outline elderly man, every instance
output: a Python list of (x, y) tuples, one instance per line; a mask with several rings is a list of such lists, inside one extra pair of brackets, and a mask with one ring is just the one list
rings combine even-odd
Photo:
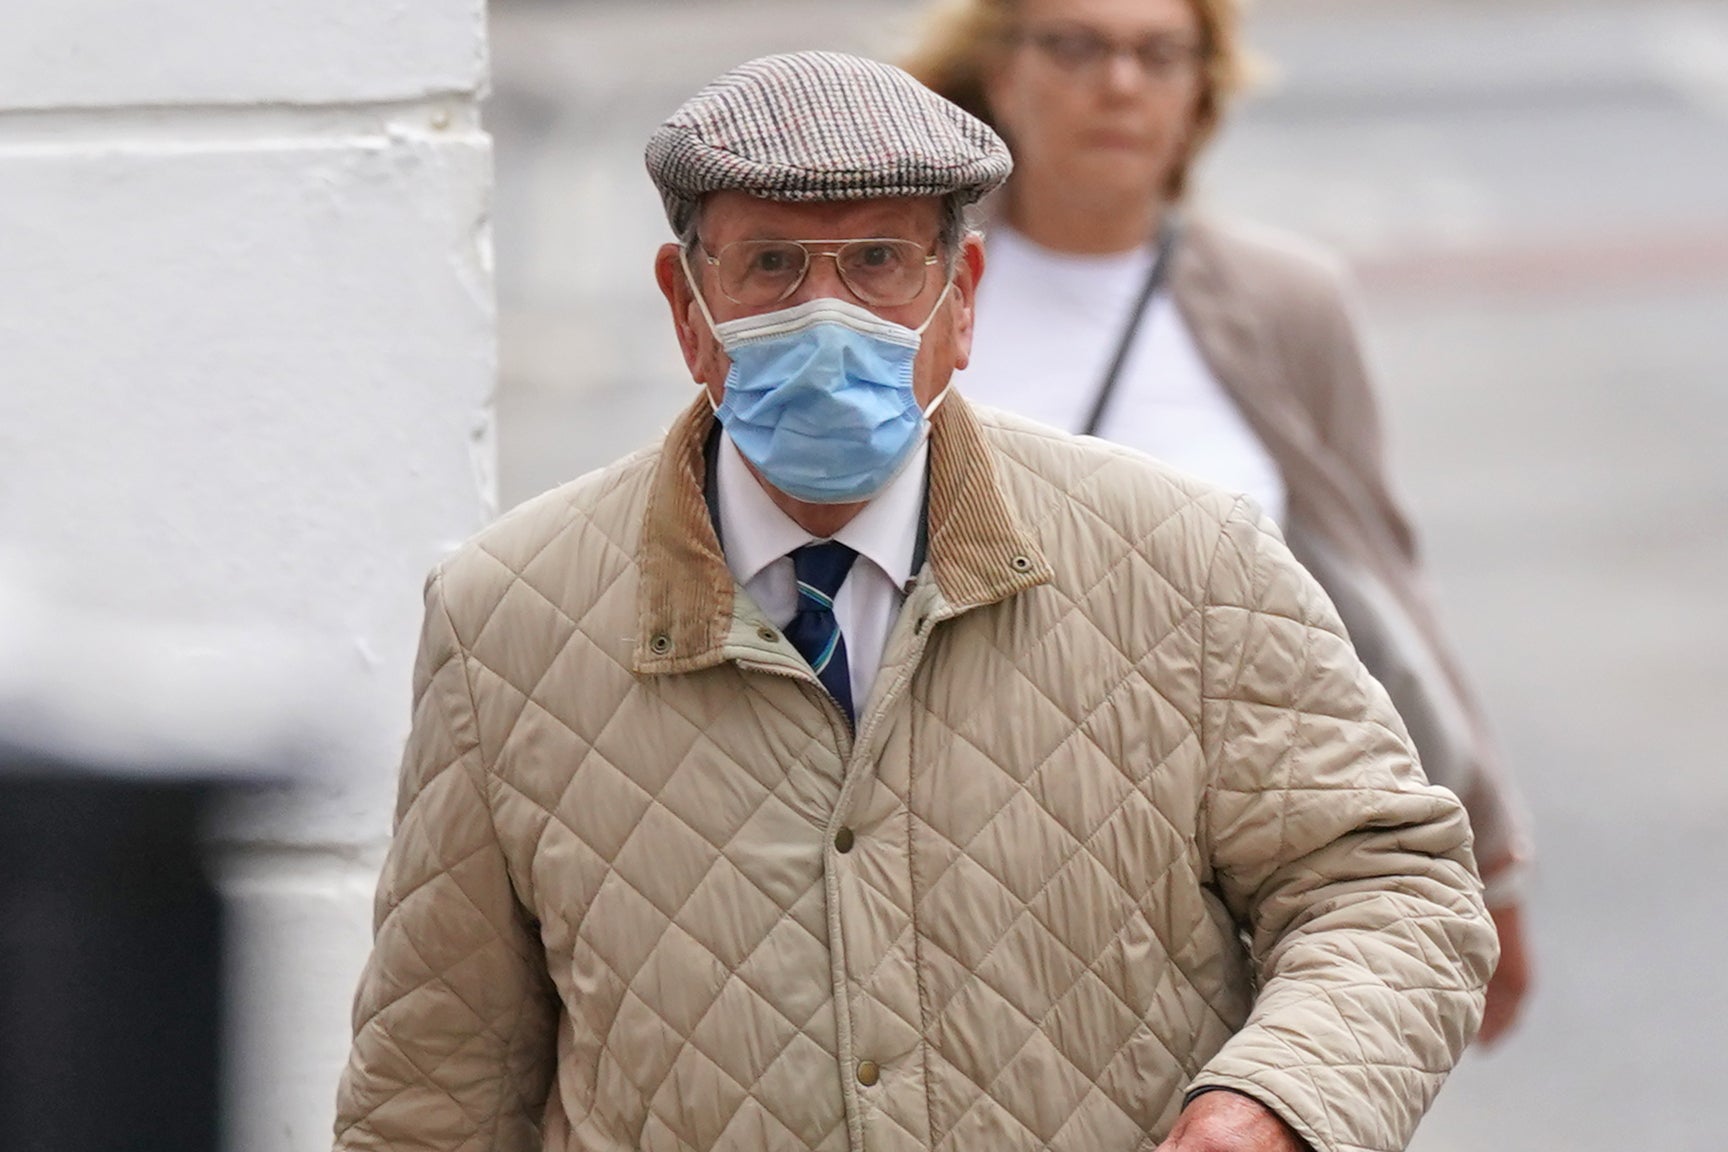
[(650, 141), (647, 161), (681, 242), (661, 249), (655, 269), (700, 396), (657, 445), (521, 507), (432, 574), (394, 842), (379, 890), (376, 947), (357, 996), (355, 1045), (340, 1097), (339, 1148), (421, 1150), (1164, 1149), (1168, 1152), (1399, 1149), (1476, 1027), (1494, 952), (1461, 807), (1414, 766), (1401, 722), (1355, 657), (1326, 599), (1247, 504), (1122, 450), (969, 408), (949, 380), (967, 361), (983, 253), (960, 211), (1008, 175), (1005, 148), (987, 128), (888, 66), (835, 54), (795, 54), (745, 64), (691, 99)]

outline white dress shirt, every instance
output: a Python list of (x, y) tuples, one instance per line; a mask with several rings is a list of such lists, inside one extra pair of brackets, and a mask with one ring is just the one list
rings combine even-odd
[[(990, 229), (988, 274), (980, 284), (972, 360), (956, 383), (971, 400), (1014, 411), (1067, 431), (1081, 431), (1150, 268), (1154, 250), (1150, 246), (1119, 255), (1080, 256), (1044, 249), (1002, 223)], [(1228, 490), (1247, 493), (1274, 519), (1282, 523), (1288, 494), (1280, 470), (1227, 391), (1211, 373), (1166, 288), (1155, 294), (1098, 430), (1098, 436), (1137, 449)]]
[[(834, 611), (845, 645), (855, 706), (861, 716), (880, 666), (887, 640), (913, 575), (912, 566), (924, 505), (927, 440), (891, 482), (831, 538), (856, 550), (858, 557), (834, 598)], [(730, 437), (721, 435), (716, 469), (717, 501), (724, 555), (735, 580), (775, 626), (785, 629), (796, 613), (798, 597), (790, 551), (822, 539), (808, 533), (776, 506), (746, 464)]]

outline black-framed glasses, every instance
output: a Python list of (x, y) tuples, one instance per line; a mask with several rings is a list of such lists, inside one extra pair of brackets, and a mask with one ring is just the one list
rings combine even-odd
[(1202, 45), (1193, 38), (1179, 33), (1154, 33), (1132, 40), (1117, 40), (1093, 29), (1077, 25), (1056, 27), (1024, 32), (1020, 38), (1036, 47), (1057, 67), (1076, 76), (1092, 78), (1101, 74), (1107, 64), (1123, 54), (1131, 57), (1145, 77), (1154, 82), (1167, 83), (1188, 77), (1202, 57)]
[(716, 268), (720, 290), (736, 304), (760, 308), (786, 299), (799, 289), (815, 257), (833, 258), (841, 281), (863, 304), (891, 308), (913, 302), (928, 286), (928, 270), (940, 257), (918, 241), (894, 238), (866, 238), (849, 240), (742, 240), (729, 243), (713, 254), (702, 248), (705, 259)]

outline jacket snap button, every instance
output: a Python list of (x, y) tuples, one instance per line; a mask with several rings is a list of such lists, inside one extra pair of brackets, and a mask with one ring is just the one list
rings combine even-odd
[(673, 643), (669, 635), (663, 634), (657, 634), (652, 638), (650, 646), (653, 653), (662, 656), (669, 654), (673, 648)]
[(779, 634), (771, 627), (763, 626), (758, 629), (758, 637), (763, 641), (770, 644), (778, 642)]
[(849, 828), (842, 827), (835, 835), (834, 842), (836, 850), (842, 854), (849, 853), (854, 846), (855, 838), (853, 831)]
[(1029, 571), (1032, 566), (1032, 562), (1027, 556), (1021, 555), (1014, 556), (1011, 562), (1012, 566), (1016, 571), (1023, 572)]
[(874, 1061), (864, 1060), (859, 1063), (857, 1069), (857, 1079), (860, 1084), (867, 1087), (875, 1085), (879, 1081), (880, 1071), (878, 1066)]

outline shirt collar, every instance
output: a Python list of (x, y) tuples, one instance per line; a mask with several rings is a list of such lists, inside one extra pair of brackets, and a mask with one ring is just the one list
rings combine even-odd
[[(752, 473), (729, 435), (719, 436), (716, 475), (720, 535), (728, 568), (739, 585), (746, 585), (768, 566), (797, 548), (818, 540), (778, 508)], [(833, 536), (876, 565), (898, 589), (909, 585), (925, 501), (927, 439), (895, 477)]]
[[(734, 616), (735, 581), (716, 533), (718, 514), (712, 510), (707, 495), (718, 488), (716, 456), (708, 450), (716, 423), (710, 398), (698, 394), (671, 427), (661, 445), (619, 465), (618, 486), (624, 500), (643, 499), (636, 553), (638, 624), (632, 667), (643, 675), (681, 674), (719, 665), (728, 658), (727, 642), (737, 621)], [(927, 466), (927, 555), (923, 560), (934, 590), (934, 608), (944, 619), (1000, 602), (1053, 579), (1053, 571), (1032, 533), (1021, 525), (997, 462), (1003, 450), (990, 445), (985, 429), (960, 394), (955, 393), (932, 415)], [(716, 469), (714, 485), (708, 483), (707, 468)]]

